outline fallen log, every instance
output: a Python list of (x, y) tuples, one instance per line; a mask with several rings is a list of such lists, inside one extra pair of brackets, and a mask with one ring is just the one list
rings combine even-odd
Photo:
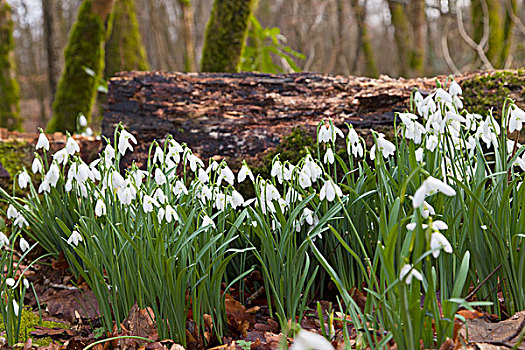
[[(318, 123), (323, 119), (331, 118), (338, 127), (350, 122), (357, 130), (380, 129), (391, 129), (394, 119), (394, 113), (407, 110), (412, 92), (416, 87), (424, 96), (436, 88), (436, 78), (400, 79), (394, 79), (384, 76), (377, 79), (347, 76), (336, 76), (314, 73), (300, 73), (281, 75), (250, 73), (227, 74), (217, 73), (212, 74), (155, 72), (121, 72), (109, 81), (108, 105), (102, 123), (102, 134), (111, 139), (116, 125), (120, 122), (139, 139), (139, 152), (135, 157), (143, 157), (153, 139), (162, 140), (170, 133), (180, 142), (185, 142), (201, 157), (253, 158), (278, 145), (283, 136), (289, 135), (293, 128), (299, 126), (306, 128), (313, 136)], [(515, 94), (523, 100), (523, 84), (503, 84), (509, 81), (522, 80), (524, 72), (519, 71), (501, 72), (476, 72), (455, 77), (464, 87), (465, 105), (472, 105), (487, 93), (500, 94)], [(443, 83), (447, 77), (441, 76), (437, 78)], [(474, 84), (480, 78), (483, 86)], [(497, 82), (491, 85), (484, 79)], [(488, 101), (482, 101), (484, 109)]]

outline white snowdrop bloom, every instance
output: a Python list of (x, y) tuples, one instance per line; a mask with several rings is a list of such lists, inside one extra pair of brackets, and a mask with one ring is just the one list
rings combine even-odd
[(342, 192), (340, 188), (337, 184), (334, 184), (332, 180), (326, 180), (323, 186), (320, 191), (320, 199), (321, 201), (325, 199), (325, 198), (330, 202), (332, 202), (336, 197), (336, 195), (340, 197), (342, 196)]
[(335, 160), (333, 150), (332, 152), (332, 148), (328, 148), (328, 149), (324, 156), (324, 160), (323, 158), (325, 164), (330, 163), (328, 164), (333, 164)]
[(157, 218), (160, 224), (162, 222), (165, 216), (165, 209), (163, 208), (159, 208), (157, 214)]
[(423, 161), (424, 149), (422, 148), (420, 148), (415, 151), (415, 157), (417, 162), (421, 162)]
[(376, 144), (373, 145), (370, 151), (370, 157), (373, 161), (376, 157), (375, 152), (376, 154), (376, 148), (381, 152), (384, 158), (388, 158), (389, 156), (394, 155), (395, 149), (395, 145), (391, 142), (387, 140), (384, 138), (384, 134), (380, 133), (378, 136)]
[(217, 161), (213, 160), (211, 164), (210, 164), (206, 170), (209, 174), (210, 171), (215, 171), (219, 168), (220, 164)]
[(422, 211), (422, 215), (425, 219), (429, 217), (429, 215), (435, 215), (435, 209), (430, 204), (425, 201), (424, 200)]
[(132, 192), (129, 187), (125, 186), (127, 187), (122, 188), (122, 187), (117, 190), (117, 195), (120, 202), (124, 205), (130, 205), (134, 198)]
[(418, 122), (414, 121), (409, 125), (406, 126), (405, 133), (405, 137), (408, 139), (413, 139), (416, 144), (420, 144), (422, 141), (422, 136), (427, 133), (425, 127)]
[(413, 198), (413, 207), (416, 208), (420, 207), (424, 202), (425, 198), (434, 194), (440, 192), (448, 196), (456, 196), (456, 191), (452, 187), (442, 181), (430, 176), (429, 176), (416, 191)]
[(224, 167), (219, 170), (219, 176), (217, 180), (218, 184), (220, 185), (223, 179), (228, 183), (228, 184), (233, 185), (235, 180), (235, 176), (230, 168), (226, 165)]
[(203, 183), (207, 183), (209, 181), (209, 177), (208, 174), (203, 168), (199, 168), (198, 175), (198, 179)]
[(308, 208), (304, 208), (301, 217), (302, 220), (306, 221), (307, 224), (311, 226), (314, 224), (314, 212)]
[(29, 289), (30, 285), (28, 280), (25, 278), (23, 278), (23, 284), (26, 289)]
[(188, 160), (190, 164), (190, 168), (194, 173), (197, 169), (197, 165), (200, 165), (200, 167), (204, 167), (204, 164), (200, 158), (190, 153), (189, 155), (188, 153), (187, 160)]
[(41, 160), (37, 157), (36, 156), (32, 163), (32, 171), (34, 174), (41, 173), (43, 168)]
[(88, 165), (83, 162), (78, 166), (78, 167), (76, 175), (76, 179), (79, 183), (83, 183), (89, 179), (89, 178), (93, 179), (93, 175)]
[[(311, 155), (308, 155), (305, 160), (305, 164), (309, 169), (310, 175), (312, 182), (317, 180), (323, 173), (323, 171), (321, 167), (311, 158)], [(304, 166), (303, 169), (304, 171)]]
[(433, 221), (430, 226), (433, 231), (447, 230), (448, 229), (448, 225), (444, 222), (440, 220), (435, 220), (437, 221)]
[(322, 336), (318, 334), (312, 332), (306, 331), (301, 329), (294, 339), (294, 343), (290, 346), (290, 350), (333, 350), (334, 348), (330, 342)]
[(465, 129), (469, 131), (476, 131), (477, 125), (477, 120), (478, 120), (482, 119), (482, 116), (478, 114), (475, 114), (467, 113), (465, 117), (466, 122), (465, 123)]
[(175, 140), (174, 139), (170, 139), (169, 142), (169, 147), (173, 148), (173, 151), (179, 153), (180, 153), (184, 152), (184, 148)]
[(31, 179), (26, 170), (25, 169), (19, 174), (18, 179), (18, 183), (21, 189), (28, 187), (27, 186), (31, 181)]
[(295, 166), (292, 164), (288, 164), (284, 166), (283, 165), (283, 170), (284, 180), (286, 181), (290, 181), (292, 178), (293, 174), (295, 170)]
[(461, 95), (462, 94), (462, 90), (460, 86), (456, 81), (452, 80), (452, 81), (449, 87), (449, 94), (453, 96)]
[(143, 202), (143, 208), (144, 212), (149, 213), (153, 211), (154, 206), (159, 207), (159, 204), (155, 199), (148, 195), (144, 195)]
[(76, 153), (80, 152), (80, 146), (71, 136), (67, 138), (67, 139), (65, 148), (68, 154), (69, 155), (73, 155)]
[(83, 239), (81, 235), (78, 231), (74, 230), (69, 238), (68, 238), (67, 242), (69, 245), (77, 247), (79, 243), (83, 241)]
[(155, 181), (157, 185), (161, 186), (167, 183), (167, 179), (165, 175), (160, 168), (157, 168), (155, 171)]
[(51, 187), (56, 187), (56, 185), (60, 177), (60, 171), (56, 163), (53, 163), (50, 167), (45, 177), (45, 178)]
[(95, 215), (99, 217), (106, 215), (106, 206), (103, 200), (102, 199), (98, 199), (96, 203), (95, 210)]
[(358, 134), (353, 127), (354, 126), (350, 126), (348, 135), (347, 136), (348, 143), (355, 144), (361, 141)]
[(28, 242), (23, 238), (21, 238), (19, 242), (20, 250), (21, 248), (22, 252), (25, 252), (30, 249), (30, 246)]
[(420, 272), (417, 271), (413, 266), (409, 264), (405, 264), (401, 269), (400, 274), (400, 280), (404, 280), (407, 285), (411, 284), (412, 280), (413, 277), (421, 281), (423, 280), (423, 277)]
[(435, 135), (431, 134), (427, 134), (426, 139), (426, 143), (425, 145), (426, 149), (432, 152), (435, 150), (439, 142), (439, 138)]
[(121, 130), (118, 142), (118, 147), (119, 153), (123, 156), (124, 156), (127, 150), (133, 151), (133, 148), (132, 143), (137, 144), (137, 139), (132, 134), (125, 130)]
[(434, 94), (436, 102), (442, 102), (452, 104), (453, 102), (452, 96), (447, 92), (441, 88), (438, 88), (435, 92)]
[(178, 215), (176, 211), (172, 206), (168, 204), (166, 207), (165, 212), (166, 221), (169, 223), (170, 223), (174, 220), (175, 221), (179, 221), (179, 219)]
[(407, 113), (397, 113), (397, 115), (401, 120), (402, 123), (407, 126), (411, 125), (415, 121), (418, 119), (417, 115), (414, 115), (416, 114), (405, 112)]
[(89, 127), (87, 127), (83, 133), (80, 135), (85, 136), (93, 136), (93, 134), (94, 134), (92, 129)]
[(453, 103), (457, 108), (459, 110), (463, 109), (463, 102), (461, 100), (458, 96), (454, 96), (452, 97), (453, 99)]
[(4, 246), (9, 246), (10, 244), (8, 237), (2, 232), (0, 232), (0, 248), (2, 248)]
[(166, 203), (167, 199), (168, 199), (164, 192), (161, 188), (157, 188), (154, 193), (153, 198), (161, 204), (162, 204)]
[(49, 182), (50, 181), (48, 181), (44, 179), (40, 185), (38, 191), (38, 193), (46, 192), (49, 193), (51, 189)]
[(75, 179), (77, 175), (77, 170), (78, 166), (77, 163), (73, 162), (70, 166), (67, 177), (69, 181), (70, 180)]
[(90, 178), (93, 182), (98, 181), (100, 181), (102, 178), (101, 174), (97, 167), (97, 166), (100, 161), (100, 159), (97, 159), (92, 162), (91, 162), (89, 166), (90, 172)]
[(221, 193), (217, 193), (215, 196), (215, 208), (216, 206), (217, 210), (222, 211), (225, 209), (227, 201), (227, 198), (225, 194)]
[(121, 188), (125, 187), (126, 183), (125, 180), (119, 172), (115, 170), (111, 174), (111, 181), (112, 187), (114, 191), (118, 190)]
[(438, 258), (441, 249), (442, 249), (447, 253), (451, 254), (453, 251), (452, 246), (444, 235), (437, 231), (434, 231), (431, 236), (430, 244), (430, 248), (433, 250), (432, 254), (434, 258)]
[(342, 131), (331, 123), (325, 123), (319, 128), (318, 137), (318, 143), (324, 143), (335, 142), (336, 139), (338, 135), (344, 139), (344, 135)]
[(64, 165), (67, 163), (69, 155), (68, 154), (66, 149), (64, 148), (55, 153), (54, 155), (53, 153), (53, 160), (54, 160), (60, 164)]
[(205, 229), (206, 231), (210, 228), (214, 228), (216, 227), (215, 224), (211, 218), (207, 215), (206, 214), (203, 218), (202, 222), (201, 227), (208, 227)]
[(521, 109), (514, 105), (510, 107), (512, 108), (511, 109), (509, 121), (509, 132), (512, 133), (516, 131), (521, 131), (522, 127), (523, 127), (523, 123), (525, 120), (525, 112)]
[(28, 222), (23, 215), (19, 215), (15, 220), (13, 224), (13, 225), (17, 226), (21, 228), (29, 226), (29, 224)]
[(516, 160), (514, 164), (515, 166), (519, 166), (522, 170), (523, 171), (525, 171), (525, 152), (523, 152), (521, 157), (516, 158)]
[(82, 127), (86, 127), (88, 124), (87, 118), (86, 118), (82, 113), (79, 117), (78, 121), (80, 126)]
[(7, 218), (10, 219), (17, 218), (20, 214), (15, 207), (11, 204), (10, 204), (7, 210)]
[(285, 198), (286, 205), (289, 205), (293, 203), (302, 201), (302, 196), (292, 187), (290, 187), (287, 192)]
[(6, 286), (13, 287), (15, 285), (16, 281), (12, 278), (7, 278), (5, 281), (5, 283), (8, 285)]
[(104, 162), (106, 166), (107, 167), (111, 166), (115, 157), (115, 149), (109, 144), (107, 144), (103, 152), (103, 154)]
[(239, 171), (237, 181), (240, 183), (244, 182), (247, 176), (248, 177), (249, 177), (253, 183), (255, 181), (254, 176), (252, 172), (246, 164), (246, 163), (243, 162), (243, 164), (240, 170)]
[(176, 196), (180, 196), (182, 194), (188, 195), (188, 191), (186, 187), (182, 181), (181, 180), (177, 180), (177, 181), (173, 187), (172, 191)]
[(299, 174), (299, 182), (300, 186), (304, 189), (308, 188), (312, 186), (312, 182), (308, 166), (305, 164), (303, 167), (303, 168)]
[(347, 143), (347, 153), (349, 154), (353, 154), (354, 157), (363, 157), (364, 151), (364, 149), (362, 143), (359, 141), (354, 143), (348, 142)]
[(158, 146), (157, 146), (154, 153), (153, 160), (152, 159), (153, 164), (157, 163), (158, 161), (161, 165), (164, 161), (164, 153), (162, 149)]
[[(182, 152), (182, 148), (181, 146), (181, 151), (178, 151), (178, 149), (176, 147), (170, 146), (168, 147), (168, 151), (166, 155), (166, 158), (171, 160), (176, 164), (178, 164), (180, 161), (180, 153)], [(180, 148), (180, 145), (179, 146)]]
[[(409, 231), (413, 231), (415, 230), (417, 226), (416, 227), (416, 223), (410, 223), (406, 225), (406, 229)], [(428, 228), (428, 225), (423, 223), (421, 226), (424, 230)]]
[(38, 150), (42, 148), (43, 148), (47, 151), (49, 151), (50, 146), (49, 141), (46, 136), (43, 132), (41, 132), (38, 139), (35, 149)]
[(282, 184), (283, 178), (283, 168), (281, 162), (277, 160), (272, 165), (272, 167), (270, 175), (275, 178), (277, 178), (278, 182)]
[(19, 313), (19, 306), (17, 302), (13, 299), (12, 301), (14, 314), (18, 317)]
[(238, 207), (243, 206), (245, 201), (244, 200), (243, 196), (236, 190), (234, 190), (232, 191), (231, 200), (231, 204), (234, 209), (235, 209)]

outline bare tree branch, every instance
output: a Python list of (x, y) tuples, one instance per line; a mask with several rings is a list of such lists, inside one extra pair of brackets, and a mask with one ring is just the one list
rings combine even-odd
[(454, 74), (460, 74), (460, 72), (450, 55), (448, 47), (448, 22), (447, 18), (444, 18), (443, 25), (443, 30), (444, 30), (443, 34), (441, 38), (441, 44), (444, 57), (448, 67), (451, 69)]

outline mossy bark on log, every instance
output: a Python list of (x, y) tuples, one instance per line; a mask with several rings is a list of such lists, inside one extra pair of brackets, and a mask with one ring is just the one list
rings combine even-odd
[(4, 127), (13, 130), (20, 130), (22, 127), (21, 119), (19, 113), (19, 86), (15, 76), (15, 69), (16, 71), (13, 49), (14, 51), (13, 30), (13, 22), (11, 18), (11, 8), (6, 0), (0, 0), (0, 127)]
[(256, 1), (254, 0), (215, 0), (212, 9), (210, 17), (206, 29), (204, 45), (202, 53), (201, 68), (202, 72), (238, 72), (245, 44), (248, 28), (249, 18)]
[[(103, 72), (104, 62), (104, 44), (106, 37), (106, 22), (111, 12), (113, 0), (84, 0), (78, 11), (78, 17), (70, 33), (69, 41), (65, 50), (65, 67), (59, 82), (53, 106), (53, 117), (47, 127), (47, 132), (62, 131), (69, 131), (73, 132), (77, 130), (77, 118), (80, 113), (84, 114), (89, 120), (96, 95), (98, 85)], [(89, 75), (85, 69), (89, 69), (95, 74)]]
[(105, 47), (105, 78), (109, 78), (119, 71), (128, 71), (135, 70), (144, 71), (149, 69), (148, 63), (144, 48), (135, 10), (134, 0), (115, 0), (112, 16), (112, 26), (111, 33)]

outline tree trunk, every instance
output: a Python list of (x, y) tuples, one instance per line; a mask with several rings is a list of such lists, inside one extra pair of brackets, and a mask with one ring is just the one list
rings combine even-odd
[(185, 72), (193, 72), (197, 71), (197, 65), (195, 53), (194, 32), (194, 15), (193, 8), (191, 4), (190, 0), (178, 0), (181, 6), (182, 12), (182, 33), (184, 41), (185, 47), (184, 60)]
[(353, 7), (356, 20), (356, 23), (358, 27), (359, 42), (361, 47), (357, 49), (362, 51), (363, 55), (366, 69), (366, 75), (372, 77), (378, 77), (378, 71), (372, 47), (368, 33), (368, 27), (366, 23), (366, 4), (361, 5), (358, 0), (352, 0), (352, 7)]
[(11, 8), (6, 0), (0, 0), (0, 127), (4, 127), (13, 130), (20, 130), (22, 126), (19, 114), (19, 86), (16, 80), (15, 75), (14, 45), (13, 36), (13, 22), (11, 18)]
[(250, 16), (255, 0), (214, 0), (212, 11), (207, 25), (203, 50), (201, 64), (201, 70), (205, 72), (237, 72), (239, 67), (245, 44)]
[(81, 112), (88, 120), (91, 114), (91, 110), (95, 100), (98, 84), (103, 72), (104, 62), (104, 44), (106, 37), (106, 22), (112, 10), (113, 0), (84, 0), (79, 10), (77, 19), (70, 33), (69, 41), (65, 50), (65, 66), (64, 71), (59, 82), (53, 106), (53, 117), (47, 127), (48, 132), (61, 131), (69, 131), (73, 132), (77, 130), (77, 117)]
[(485, 1), (487, 5), (489, 25), (488, 48), (486, 51), (486, 55), (488, 59), (495, 68), (499, 68), (500, 58), (502, 53), (503, 47), (504, 33), (500, 15), (501, 8), (499, 0), (471, 0), (471, 15), (473, 23), (474, 33), (474, 40), (478, 43), (480, 42), (483, 36), (484, 29), (483, 24), (484, 23), (483, 19), (486, 14), (484, 14), (481, 1)]
[(57, 19), (60, 12), (57, 0), (42, 0), (43, 18), (44, 36), (47, 58), (48, 82), (51, 94), (51, 100), (53, 100), (55, 95), (59, 77), (62, 70), (63, 58), (60, 48), (60, 35), (61, 31), (60, 26), (60, 21)]
[(511, 49), (513, 44), (513, 31), (515, 24), (511, 16), (510, 11), (517, 17), (518, 11), (518, 5), (517, 0), (503, 0), (506, 4), (505, 9), (504, 25), (503, 34), (503, 45), (499, 62), (499, 67), (505, 67), (507, 60), (511, 53)]
[(408, 75), (409, 67), (409, 56), (411, 44), (408, 18), (406, 15), (404, 5), (396, 0), (387, 0), (390, 11), (392, 24), (394, 28), (394, 39), (397, 47), (398, 63), (398, 71), (399, 75), (405, 77)]
[(411, 3), (411, 20), (413, 32), (413, 37), (411, 61), (410, 64), (413, 74), (420, 76), (424, 75), (427, 39), (426, 35), (427, 31), (425, 0), (413, 0)]
[(113, 76), (115, 72), (138, 70), (142, 71), (150, 69), (149, 68), (136, 15), (134, 0), (115, 0), (111, 30), (110, 36), (105, 46), (105, 79)]

